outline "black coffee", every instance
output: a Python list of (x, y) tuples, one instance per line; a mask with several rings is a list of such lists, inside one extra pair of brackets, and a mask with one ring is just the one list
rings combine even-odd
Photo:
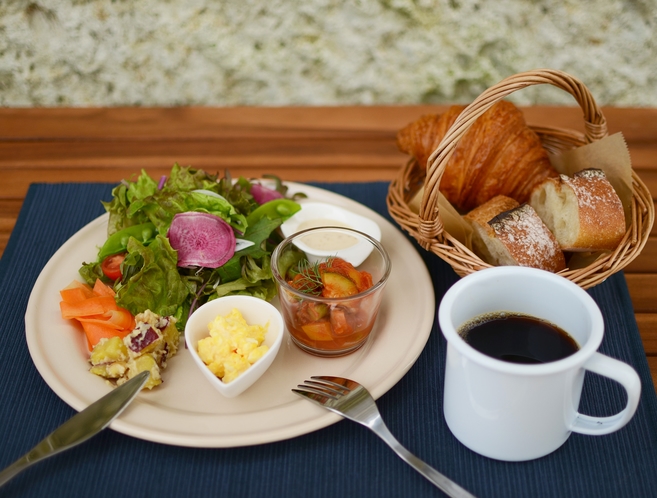
[(499, 312), (476, 318), (462, 327), (459, 332), (466, 342), (479, 351), (487, 355), (504, 361), (516, 363), (535, 364), (551, 362), (564, 358), (578, 351), (579, 345), (568, 333), (551, 323), (526, 315)]

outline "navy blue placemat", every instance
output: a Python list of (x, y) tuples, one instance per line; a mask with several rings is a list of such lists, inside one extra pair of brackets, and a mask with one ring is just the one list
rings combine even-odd
[[(286, 441), (242, 448), (216, 449), (182, 448), (144, 441), (107, 430), (81, 446), (43, 462), (21, 474), (0, 491), (0, 496), (93, 496), (97, 498), (123, 496), (206, 496), (363, 497), (442, 496), (440, 492), (403, 462), (371, 432), (353, 422), (342, 421), (327, 428)], [(632, 310), (632, 306), (623, 274), (617, 274), (590, 291), (602, 310), (608, 330), (600, 351), (635, 366), (641, 378), (644, 392), (636, 415), (623, 430), (607, 436), (595, 437), (573, 434), (566, 444), (552, 454), (531, 462), (507, 463), (484, 458), (463, 447), (449, 432), (442, 415), (442, 382), (446, 344), (436, 324), (421, 357), (404, 378), (377, 402), (385, 421), (398, 440), (423, 459), (480, 497), (657, 496), (657, 398)], [(30, 358), (25, 339), (24, 316), (31, 288), (48, 259), (68, 238), (103, 211), (99, 201), (109, 199), (112, 184), (32, 184), (0, 265), (0, 300), (3, 310), (0, 332), (0, 468), (11, 463), (75, 412), (54, 394), (39, 375)], [(596, 415), (611, 414), (624, 405), (625, 393), (614, 383), (594, 375), (586, 378), (581, 411)], [(314, 184), (357, 200), (388, 217), (385, 202), (388, 183), (378, 182), (362, 184)], [(436, 256), (418, 248), (431, 274), (438, 300), (458, 278), (451, 268)], [(407, 285), (414, 285), (410, 274)]]

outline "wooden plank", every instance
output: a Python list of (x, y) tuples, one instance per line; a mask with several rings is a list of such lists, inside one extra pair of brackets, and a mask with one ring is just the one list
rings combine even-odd
[[(625, 273), (650, 273), (657, 274), (657, 237), (651, 235), (643, 249), (636, 259), (629, 264), (625, 269)], [(653, 231), (655, 230), (653, 226)]]
[[(443, 112), (448, 106), (411, 105), (406, 106), (290, 107), (244, 107), (222, 108), (199, 107), (149, 108), (15, 108), (0, 109), (0, 140), (23, 139), (27, 136), (45, 138), (87, 137), (144, 138), (220, 136), (231, 130), (247, 127), (252, 129), (303, 130), (395, 130), (424, 114)], [(602, 107), (610, 133), (622, 131), (628, 142), (653, 142), (657, 132), (657, 109)], [(575, 106), (522, 106), (528, 124), (551, 126), (583, 131), (582, 109)]]
[[(61, 156), (50, 156), (31, 163), (24, 161), (8, 164), (0, 159), (0, 170), (3, 174), (3, 180), (0, 184), (0, 198), (22, 198), (31, 182), (84, 181), (119, 181), (138, 172), (143, 168), (158, 176), (166, 173), (175, 162), (218, 172), (228, 169), (235, 175), (258, 176), (276, 169), (287, 180), (298, 181), (327, 180), (326, 169), (330, 169), (334, 176), (345, 181), (389, 181), (395, 178), (405, 159), (402, 154), (387, 155), (383, 154), (335, 154), (296, 156), (292, 158), (274, 154), (229, 156), (197, 155), (194, 150), (187, 154), (130, 156), (127, 151), (115, 157), (82, 156), (73, 158)], [(651, 234), (657, 237), (657, 225), (654, 225)], [(654, 188), (650, 192), (657, 192), (657, 180)]]
[(293, 160), (297, 157), (305, 158), (312, 157), (357, 156), (376, 157), (384, 162), (388, 156), (399, 163), (403, 163), (404, 155), (396, 149), (393, 134), (382, 134), (370, 137), (356, 137), (342, 138), (333, 134), (319, 139), (306, 137), (302, 135), (289, 138), (264, 138), (254, 132), (249, 138), (225, 138), (214, 140), (184, 140), (140, 141), (118, 140), (55, 141), (39, 141), (31, 142), (29, 148), (20, 142), (0, 142), (0, 164), (4, 167), (46, 166), (59, 167), (81, 160), (92, 158), (107, 162), (128, 158), (136, 160), (155, 156), (175, 158), (198, 157), (210, 157), (238, 159), (245, 157), (278, 157), (283, 156)]
[(650, 174), (654, 174), (655, 156), (657, 152), (657, 145), (653, 143), (646, 144), (640, 143), (628, 142), (628, 148), (632, 165), (644, 182), (647, 182), (643, 175)]
[[(657, 133), (657, 108), (631, 108), (609, 107), (603, 106), (601, 109), (606, 119), (608, 130), (610, 134), (622, 132), (625, 138), (629, 142), (644, 142), (654, 144)], [(553, 120), (555, 116), (551, 116)]]
[(17, 200), (0, 200), (0, 225), (4, 228), (8, 228), (13, 227), (15, 220), (19, 213), (22, 203), (22, 199)]
[[(384, 169), (375, 164), (370, 168), (361, 163), (357, 165), (350, 161), (338, 157), (333, 160), (322, 162), (315, 160), (293, 162), (282, 160), (271, 160), (271, 158), (252, 158), (248, 161), (238, 161), (226, 159), (218, 160), (197, 157), (187, 161), (178, 161), (183, 165), (190, 165), (210, 171), (223, 173), (224, 169), (229, 169), (232, 176), (258, 177), (274, 172), (279, 176), (289, 181), (326, 181), (355, 182), (389, 180), (397, 173), (397, 167)], [(0, 199), (22, 199), (27, 191), (29, 184), (35, 181), (48, 183), (65, 182), (102, 182), (117, 183), (125, 178), (131, 178), (143, 168), (154, 178), (158, 178), (169, 173), (174, 161), (162, 158), (149, 158), (151, 159), (121, 165), (91, 162), (71, 167), (57, 169), (47, 168), (17, 169), (9, 172), (3, 171), (4, 178), (0, 185)]]
[(641, 335), (645, 350), (648, 355), (653, 355), (657, 356), (657, 314), (647, 313), (637, 313), (636, 318), (637, 324)]
[(657, 148), (653, 157), (651, 169), (635, 170), (640, 178), (645, 184), (654, 199), (657, 197)]
[(631, 295), (635, 313), (657, 313), (657, 285), (655, 285), (657, 278), (657, 274), (641, 274), (627, 273), (625, 274), (630, 294)]
[[(653, 385), (657, 390), (657, 356), (648, 356), (647, 359), (648, 363), (652, 376)], [(642, 387), (646, 388), (646, 385)]]
[(11, 140), (27, 136), (45, 138), (73, 138), (77, 139), (98, 137), (115, 139), (204, 137), (216, 138), (245, 129), (262, 133), (270, 132), (279, 136), (289, 131), (293, 133), (332, 130), (336, 133), (352, 133), (357, 130), (396, 130), (425, 113), (444, 112), (445, 106), (356, 106), (352, 107), (265, 107), (210, 108), (206, 107), (156, 108), (111, 108), (93, 109), (89, 108), (45, 109), (0, 109), (0, 140)]
[(0, 256), (1, 258), (16, 222), (23, 200), (21, 199), (0, 199)]

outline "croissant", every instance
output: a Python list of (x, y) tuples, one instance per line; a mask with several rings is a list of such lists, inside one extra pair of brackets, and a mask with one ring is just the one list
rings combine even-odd
[[(537, 134), (527, 126), (521, 111), (512, 103), (503, 100), (498, 102), (476, 120), (459, 141), (446, 165), (439, 188), (452, 205), (462, 212), (466, 212), (484, 203), (497, 195), (504, 195), (523, 203), (527, 201), (534, 187), (547, 178), (559, 176), (557, 171), (553, 168)], [(453, 106), (441, 115), (426, 115), (403, 128), (397, 133), (397, 145), (399, 149), (415, 158), (420, 165), (427, 166), (427, 161), (465, 106)]]

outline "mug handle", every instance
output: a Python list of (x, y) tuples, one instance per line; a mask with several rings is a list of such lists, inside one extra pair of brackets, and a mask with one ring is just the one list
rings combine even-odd
[(626, 407), (617, 414), (606, 417), (594, 417), (577, 413), (575, 420), (571, 428), (573, 432), (590, 435), (604, 435), (618, 430), (628, 423), (634, 414), (639, 402), (641, 391), (641, 385), (639, 377), (635, 370), (625, 363), (615, 359), (596, 352), (584, 365), (585, 369), (597, 374), (607, 377), (620, 383), (627, 393), (628, 398)]

